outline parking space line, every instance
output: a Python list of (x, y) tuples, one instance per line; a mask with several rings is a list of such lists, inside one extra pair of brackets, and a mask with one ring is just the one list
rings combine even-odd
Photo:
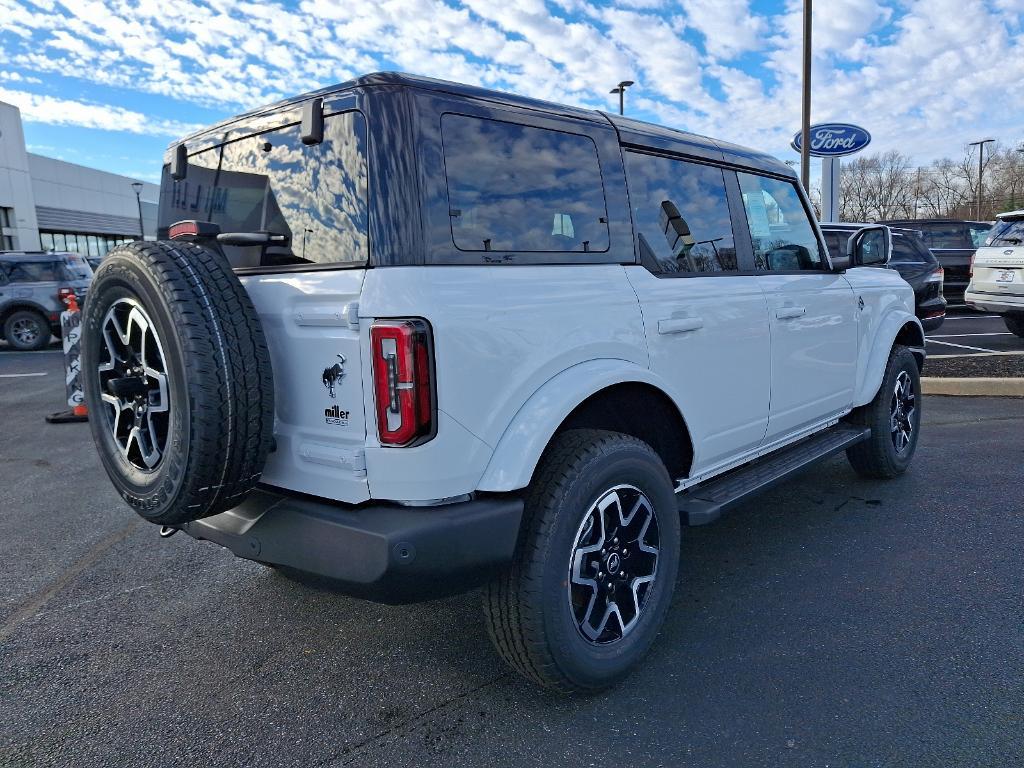
[(1015, 335), (1009, 332), (988, 332), (984, 333), (974, 333), (952, 334), (944, 334), (931, 336), (927, 336), (927, 338), (938, 339), (942, 338), (965, 337), (1001, 336), (1006, 336)]
[(1024, 351), (1011, 351), (1003, 352), (996, 351), (992, 352), (939, 354), (928, 354), (928, 360), (940, 359), (963, 358), (998, 357), (1004, 356), (1008, 357), (1017, 356), (1024, 356)]
[(926, 341), (931, 341), (932, 343), (966, 349), (989, 353), (996, 352), (995, 350), (960, 344), (950, 342), (940, 341), (928, 338)]
[(30, 373), (4, 374), (0, 374), (0, 378), (9, 378), (30, 377), (34, 377), (45, 376), (49, 374), (46, 372), (34, 372)]
[(947, 315), (945, 318), (945, 322), (960, 320), (987, 319), (999, 318), (1001, 315), (974, 315), (952, 316)]

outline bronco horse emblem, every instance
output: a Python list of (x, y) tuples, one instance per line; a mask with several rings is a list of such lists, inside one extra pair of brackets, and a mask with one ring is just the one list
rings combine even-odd
[(338, 354), (339, 362), (335, 363), (331, 366), (324, 369), (322, 376), (322, 381), (324, 386), (328, 391), (329, 397), (336, 398), (335, 388), (341, 381), (345, 374), (343, 367), (346, 358), (342, 355)]

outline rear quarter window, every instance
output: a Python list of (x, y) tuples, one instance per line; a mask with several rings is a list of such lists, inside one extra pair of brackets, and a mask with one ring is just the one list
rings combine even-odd
[(529, 252), (606, 252), (610, 246), (606, 204), (596, 144), (588, 136), (495, 120), (448, 113), (441, 118), (442, 139), (452, 241), (458, 250), (473, 252), (504, 251)]

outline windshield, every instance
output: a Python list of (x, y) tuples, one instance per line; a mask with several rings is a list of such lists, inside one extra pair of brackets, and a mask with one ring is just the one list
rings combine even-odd
[(1024, 245), (1024, 219), (1018, 219), (1016, 220), (1006, 220), (997, 222), (989, 232), (988, 238), (985, 242), (985, 245), (992, 246), (1015, 246)]
[(972, 242), (975, 247), (981, 247), (985, 242), (991, 230), (993, 225), (989, 224), (969, 224), (969, 232)]

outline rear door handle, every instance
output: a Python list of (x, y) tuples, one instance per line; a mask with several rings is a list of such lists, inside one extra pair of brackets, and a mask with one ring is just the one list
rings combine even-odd
[(786, 306), (775, 310), (775, 315), (777, 319), (792, 319), (801, 317), (806, 314), (806, 307)]
[(689, 317), (685, 318), (661, 319), (658, 324), (658, 330), (659, 334), (666, 334), (683, 333), (695, 331), (703, 327), (704, 323), (703, 318), (699, 317)]

